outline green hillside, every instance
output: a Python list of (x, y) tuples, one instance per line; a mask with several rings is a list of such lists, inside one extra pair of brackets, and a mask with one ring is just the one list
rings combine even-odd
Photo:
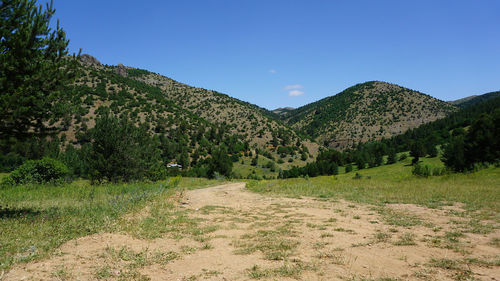
[(500, 91), (495, 91), (497, 92), (492, 92), (480, 95), (476, 95), (467, 97), (453, 101), (449, 101), (449, 103), (460, 108), (464, 108), (469, 107), (482, 102), (485, 101), (499, 97), (500, 97)]
[[(263, 154), (272, 159), (287, 157), (297, 164), (301, 162), (298, 158), (305, 153), (307, 158), (313, 157), (318, 152), (318, 145), (302, 138), (280, 120), (271, 112), (264, 109), (217, 92), (189, 86), (155, 73), (122, 65), (114, 66), (102, 65), (95, 58), (84, 54), (77, 78), (73, 84), (65, 86), (64, 93), (71, 98), (71, 104), (64, 119), (59, 121), (62, 129), (59, 135), (62, 144), (79, 147), (88, 142), (87, 132), (95, 126), (96, 119), (109, 112), (114, 116), (147, 126), (150, 132), (160, 138), (163, 163), (180, 163), (184, 171), (194, 167), (204, 159), (210, 158), (215, 148), (224, 147), (234, 161), (250, 152)], [(238, 173), (247, 178), (248, 174)], [(44, 150), (41, 155), (48, 154)], [(31, 155), (22, 155), (28, 158)]]
[(409, 129), (443, 117), (457, 109), (453, 106), (422, 93), (392, 84), (376, 81), (354, 85), (338, 94), (301, 107), (286, 114), (283, 118), (291, 127), (318, 140), (318, 142), (332, 148), (345, 149), (353, 146), (360, 142), (364, 142), (386, 138), (402, 133)]

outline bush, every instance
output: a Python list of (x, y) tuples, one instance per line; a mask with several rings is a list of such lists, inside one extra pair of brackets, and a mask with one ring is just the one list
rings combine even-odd
[(435, 176), (440, 176), (445, 174), (446, 170), (446, 168), (442, 167), (436, 167), (432, 169), (432, 175)]
[(68, 168), (61, 162), (51, 158), (44, 158), (41, 160), (29, 160), (20, 166), (10, 174), (10, 176), (4, 179), (3, 184), (11, 185), (15, 185), (32, 183), (36, 184), (51, 183), (56, 183), (60, 182), (64, 180), (69, 176), (70, 172)]
[(426, 177), (432, 176), (432, 172), (430, 166), (426, 165), (423, 165), (419, 163), (418, 163), (414, 165), (412, 172), (412, 174), (419, 176)]
[(408, 154), (404, 153), (400, 155), (399, 161), (401, 161), (405, 160), (408, 156)]

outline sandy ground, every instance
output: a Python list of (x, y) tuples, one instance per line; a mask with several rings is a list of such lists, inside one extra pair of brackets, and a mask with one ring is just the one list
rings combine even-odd
[[(118, 233), (104, 233), (80, 238), (66, 243), (47, 259), (17, 266), (4, 275), (3, 280), (247, 280), (255, 279), (271, 280), (500, 280), (500, 232), (496, 224), (488, 231), (477, 231), (484, 224), (474, 224), (476, 231), (471, 230), (470, 219), (463, 216), (463, 210), (457, 205), (434, 210), (414, 205), (389, 205), (385, 207), (356, 204), (351, 202), (303, 198), (297, 199), (277, 197), (267, 197), (246, 191), (243, 183), (232, 183), (219, 186), (186, 192), (175, 198), (175, 209), (188, 213), (188, 217), (198, 219), (200, 228), (208, 233), (194, 237), (190, 235), (173, 237), (169, 235), (154, 239), (140, 239), (125, 231)], [(154, 210), (149, 207), (134, 216), (139, 222), (147, 219)]]

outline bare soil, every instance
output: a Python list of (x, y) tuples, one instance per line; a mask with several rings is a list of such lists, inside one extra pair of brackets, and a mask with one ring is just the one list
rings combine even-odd
[[(175, 237), (167, 236), (149, 240), (136, 238), (125, 231), (121, 233), (102, 233), (80, 238), (66, 243), (47, 259), (16, 266), (3, 276), (4, 280), (247, 280), (255, 279), (268, 280), (375, 280), (379, 279), (392, 280), (500, 280), (500, 232), (497, 226), (474, 221), (464, 215), (464, 210), (458, 205), (437, 209), (405, 204), (380, 206), (372, 206), (343, 201), (301, 198), (267, 197), (246, 191), (244, 183), (232, 183), (214, 187), (189, 191), (169, 200), (175, 200), (175, 209), (188, 211), (189, 217), (199, 219), (199, 229), (212, 229), (195, 240), (191, 236)], [(149, 206), (134, 216), (139, 220), (146, 220), (154, 210)]]

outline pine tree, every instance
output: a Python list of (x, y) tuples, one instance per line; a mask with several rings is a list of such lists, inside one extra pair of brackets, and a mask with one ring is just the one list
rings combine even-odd
[(387, 165), (396, 163), (396, 153), (394, 149), (389, 149), (389, 151), (387, 161)]
[(419, 158), (425, 156), (425, 149), (422, 143), (423, 142), (417, 141), (413, 143), (412, 142), (410, 149), (410, 156), (412, 156), (413, 157), (412, 162), (412, 164), (415, 164), (419, 162)]
[(60, 28), (58, 23), (56, 29), (52, 31), (49, 26), (51, 18), (55, 12), (52, 6), (52, 1), (44, 10), (41, 6), (37, 7), (36, 0), (3, 0), (0, 5), (0, 109), (0, 138), (11, 138), (24, 139), (34, 135), (46, 135), (57, 130), (55, 124), (47, 121), (57, 121), (53, 118), (60, 118), (67, 109), (64, 105), (66, 100), (60, 88), (75, 77), (77, 62), (76, 56), (69, 60), (67, 47), (69, 42), (66, 38), (64, 30)]
[(224, 176), (228, 177), (231, 176), (232, 169), (233, 165), (233, 163), (227, 153), (227, 149), (223, 146), (219, 148), (214, 150), (211, 156), (212, 156), (209, 163), (208, 175), (213, 178), (216, 174), (217, 173)]
[(443, 154), (441, 159), (447, 167), (455, 171), (459, 172), (463, 172), (468, 168), (468, 164), (466, 163), (465, 152), (465, 144), (463, 136), (459, 135), (460, 136), (453, 137), (449, 144), (444, 147)]
[(97, 119), (95, 127), (89, 131), (90, 146), (90, 150), (87, 156), (87, 161), (90, 171), (92, 181), (100, 181), (104, 179), (115, 182), (122, 181), (141, 180), (147, 178), (153, 180), (159, 180), (165, 176), (165, 168), (161, 159), (161, 154), (159, 149), (160, 143), (158, 139), (150, 135), (146, 126), (142, 126), (136, 127), (134, 123), (125, 118), (119, 119), (106, 113)]

